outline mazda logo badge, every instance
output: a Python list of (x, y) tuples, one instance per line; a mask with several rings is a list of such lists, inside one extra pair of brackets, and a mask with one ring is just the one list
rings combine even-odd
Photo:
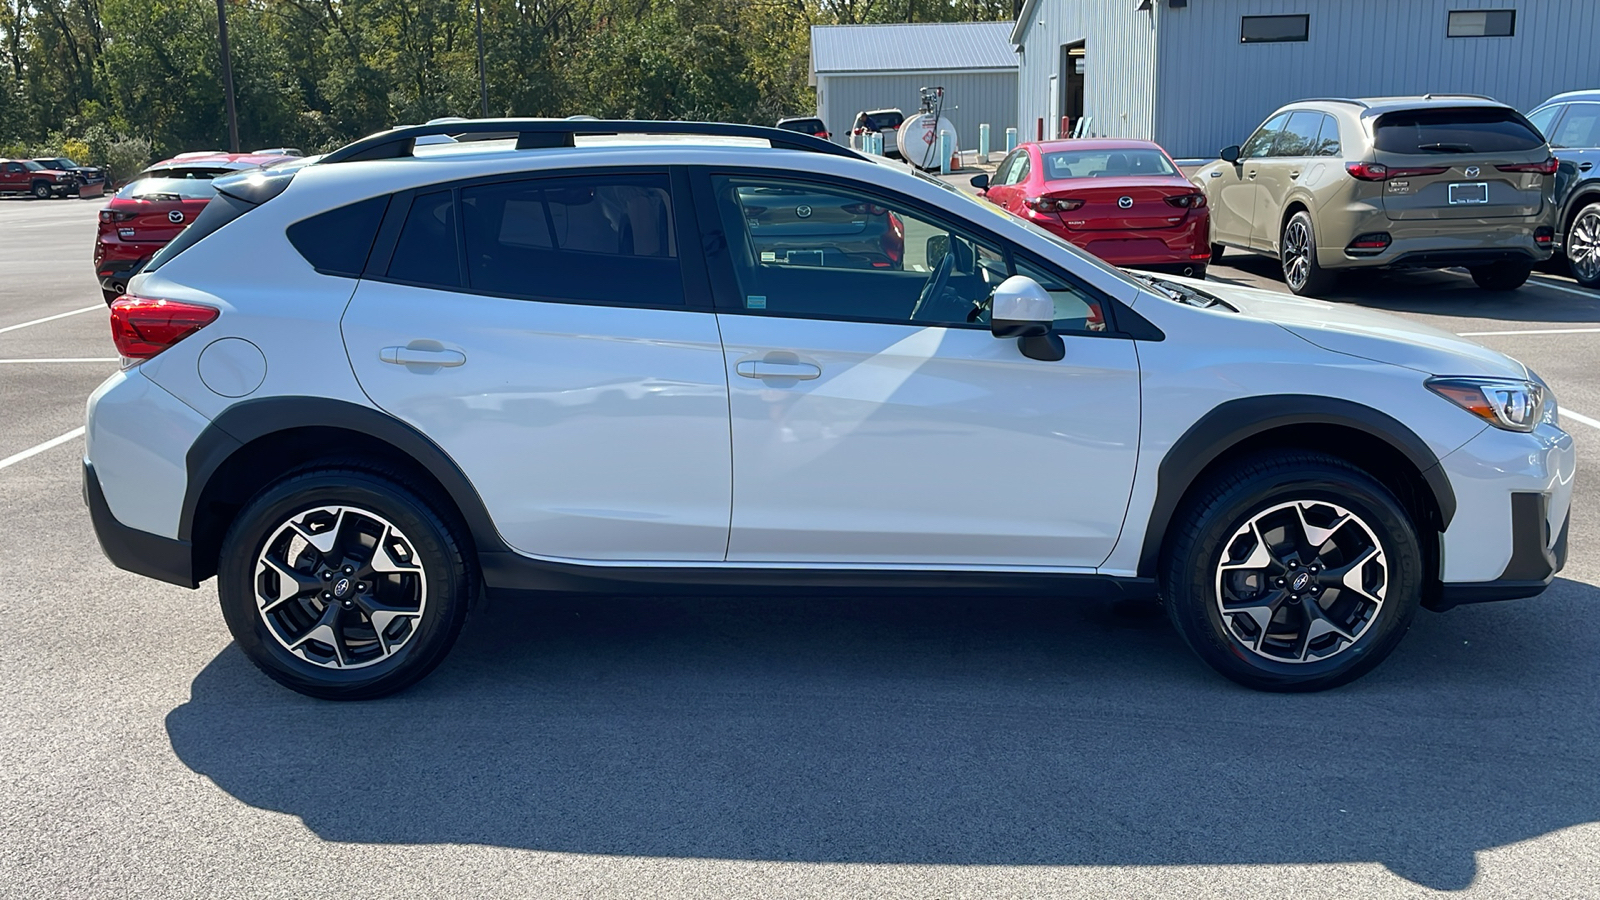
[(1123, 209), (1128, 209), (1132, 207), (1134, 200), (1129, 196), (1123, 196), (1118, 199), (1118, 206)]
[(796, 206), (795, 213), (799, 218), (809, 218), (812, 214), (812, 208), (806, 205)]
[(1478, 177), (1481, 171), (1478, 166), (1469, 166), (1465, 168), (1464, 173), (1466, 177), (1473, 178)]
[(184, 222), (185, 216), (181, 210), (173, 210), (168, 213), (168, 220), (174, 224), (180, 224)]

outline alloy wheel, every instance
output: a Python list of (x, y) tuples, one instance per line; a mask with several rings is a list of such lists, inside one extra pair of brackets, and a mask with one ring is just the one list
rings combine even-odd
[(1303, 221), (1296, 219), (1290, 222), (1283, 235), (1282, 248), (1282, 261), (1285, 278), (1291, 289), (1297, 292), (1305, 286), (1310, 274), (1310, 246), (1311, 240), (1309, 230)]
[(352, 506), (320, 506), (294, 514), (270, 535), (258, 556), (253, 579), (258, 614), (280, 646), (308, 663), (333, 670), (368, 667), (392, 657), (414, 637), (426, 607), (427, 579), (410, 540), (389, 521), (371, 511)]
[(1227, 541), (1215, 573), (1216, 605), (1228, 633), (1241, 648), (1277, 663), (1315, 663), (1342, 653), (1358, 642), (1376, 620), (1385, 603), (1389, 574), (1385, 552), (1372, 527), (1348, 509), (1324, 501), (1295, 501), (1275, 505), (1249, 518)]
[(1600, 279), (1600, 207), (1589, 207), (1573, 223), (1566, 244), (1566, 254), (1574, 275), (1581, 281), (1592, 282)]

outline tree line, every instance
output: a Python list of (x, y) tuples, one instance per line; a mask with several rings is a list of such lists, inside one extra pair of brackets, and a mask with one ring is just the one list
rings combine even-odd
[[(1014, 14), (1013, 0), (481, 0), (489, 115), (715, 120), (772, 124), (778, 117), (814, 113), (814, 92), (807, 84), (811, 25), (1006, 19)], [(0, 0), (0, 155), (66, 155), (111, 166), (119, 178), (151, 159), (189, 150), (227, 147), (227, 129), (215, 0)], [(374, 131), (442, 116), (480, 115), (474, 0), (226, 0), (242, 148), (291, 146), (318, 153)]]

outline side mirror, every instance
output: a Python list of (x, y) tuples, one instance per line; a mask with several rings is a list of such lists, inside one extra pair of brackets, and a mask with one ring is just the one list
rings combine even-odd
[(927, 237), (925, 245), (925, 257), (931, 269), (950, 252), (950, 236), (946, 233), (939, 233)]
[(1239, 159), (1241, 148), (1237, 145), (1232, 145), (1222, 149), (1219, 154), (1220, 158), (1226, 162), (1231, 163), (1237, 163)]
[(970, 179), (970, 183), (980, 194), (984, 192), (988, 189), (990, 183), (988, 174), (979, 174), (974, 176)]
[(1031, 278), (1019, 275), (1009, 277), (996, 288), (991, 299), (991, 332), (997, 338), (1017, 338), (1019, 350), (1027, 357), (1043, 361), (1058, 361), (1065, 357), (1065, 346), (1061, 337), (1052, 331), (1055, 314), (1054, 300), (1044, 288)]

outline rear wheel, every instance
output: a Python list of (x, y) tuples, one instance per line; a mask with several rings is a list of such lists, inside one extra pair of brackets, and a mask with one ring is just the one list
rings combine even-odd
[(1584, 287), (1600, 288), (1600, 201), (1583, 207), (1574, 218), (1567, 232), (1565, 243), (1565, 253), (1572, 276)]
[(1531, 274), (1531, 265), (1524, 263), (1496, 263), (1491, 265), (1472, 267), (1469, 270), (1474, 281), (1481, 289), (1493, 291), (1509, 291), (1517, 289), (1525, 283)]
[(1176, 518), (1163, 563), (1163, 592), (1172, 621), (1191, 648), (1220, 674), (1251, 688), (1273, 691), (1314, 691), (1334, 687), (1356, 679), (1379, 664), (1401, 640), (1418, 608), (1423, 575), (1422, 556), (1415, 527), (1390, 491), (1363, 472), (1338, 459), (1308, 452), (1288, 452), (1251, 459), (1203, 484)]
[(445, 657), (462, 626), (477, 578), (463, 551), (462, 529), (401, 483), (399, 474), (329, 467), (296, 473), (257, 495), (238, 516), (223, 541), (217, 586), (224, 617), (241, 650), (268, 676), (299, 693), (327, 699), (369, 699), (392, 693), (419, 681)]
[(1335, 281), (1335, 274), (1325, 270), (1318, 264), (1314, 226), (1309, 212), (1301, 211), (1296, 213), (1285, 223), (1280, 242), (1280, 256), (1285, 282), (1294, 294), (1305, 296), (1318, 296), (1328, 291)]

